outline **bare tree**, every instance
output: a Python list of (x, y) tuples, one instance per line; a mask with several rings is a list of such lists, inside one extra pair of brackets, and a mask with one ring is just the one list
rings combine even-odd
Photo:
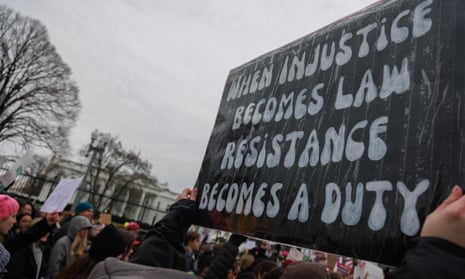
[(142, 159), (139, 152), (131, 150), (126, 150), (117, 136), (113, 136), (109, 134), (105, 134), (97, 131), (94, 136), (98, 140), (104, 138), (104, 146), (97, 146), (85, 145), (80, 151), (81, 155), (89, 155), (89, 151), (99, 153), (94, 157), (88, 177), (90, 191), (89, 200), (98, 208), (111, 208), (113, 205), (113, 199), (106, 199), (104, 195), (109, 195), (120, 199), (129, 187), (134, 186), (143, 181), (148, 182), (155, 183), (157, 179), (150, 175), (152, 167), (149, 161)]
[(31, 146), (44, 147), (57, 153), (66, 154), (69, 149), (68, 137), (70, 129), (74, 126), (81, 106), (78, 97), (78, 89), (75, 83), (70, 79), (71, 73), (70, 69), (62, 60), (49, 40), (45, 26), (38, 21), (21, 15), (4, 6), (0, 6), (0, 142), (6, 141), (23, 146)]

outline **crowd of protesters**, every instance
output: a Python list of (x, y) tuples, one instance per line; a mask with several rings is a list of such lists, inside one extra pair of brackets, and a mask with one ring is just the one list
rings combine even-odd
[[(240, 245), (248, 239), (244, 235), (232, 234), (227, 241), (220, 244), (211, 244), (197, 232), (189, 229), (197, 213), (196, 199), (197, 190), (185, 189), (178, 197), (176, 203), (172, 205), (169, 212), (147, 233), (141, 242), (139, 237), (140, 227), (136, 222), (129, 222), (120, 227), (99, 224), (94, 222), (94, 209), (91, 203), (84, 201), (78, 204), (74, 213), (65, 217), (56, 212), (46, 214), (37, 212), (32, 204), (21, 202), (6, 194), (0, 194), (0, 278), (59, 278), (88, 278), (93, 279), (116, 278), (226, 278), (230, 279), (317, 278), (353, 278), (345, 274), (332, 271), (323, 252), (309, 261), (291, 260), (281, 253), (270, 255), (269, 245), (264, 241), (252, 249), (239, 250)], [(456, 186), (439, 207), (428, 216), (424, 224), (419, 243), (412, 251), (405, 256), (400, 266), (387, 272), (386, 278), (462, 278), (465, 272), (465, 197), (460, 187)]]

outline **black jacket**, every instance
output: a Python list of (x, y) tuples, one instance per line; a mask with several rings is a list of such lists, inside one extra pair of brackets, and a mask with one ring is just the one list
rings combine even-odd
[(44, 218), (35, 224), (25, 231), (18, 234), (14, 234), (11, 230), (5, 238), (4, 243), (5, 248), (12, 254), (19, 250), (20, 250), (29, 246), (34, 242), (38, 240), (45, 235), (51, 231), (56, 225), (49, 226), (45, 218)]
[(423, 279), (434, 278), (465, 278), (465, 248), (459, 246), (442, 239), (431, 237), (420, 238), (418, 245), (413, 250), (406, 254), (398, 268), (388, 273), (386, 279), (401, 279), (405, 278), (414, 279), (419, 278)]
[(149, 232), (136, 251), (131, 257), (129, 262), (156, 267), (171, 268), (185, 271), (186, 263), (184, 255), (185, 251), (183, 244), (186, 233), (192, 222), (196, 217), (197, 211), (197, 207), (194, 201), (184, 199), (178, 201), (171, 206), (170, 210), (165, 217), (156, 224), (153, 229)]
[[(192, 223), (197, 217), (198, 212), (197, 207), (194, 201), (184, 199), (175, 203), (165, 217), (157, 223), (153, 229), (148, 234), (129, 261), (135, 263), (150, 266), (177, 269), (183, 271), (185, 270), (186, 262), (184, 255), (185, 251), (183, 244), (184, 239), (188, 229)], [(224, 244), (219, 254), (214, 260), (211, 267), (204, 278), (208, 279), (225, 278), (233, 264), (238, 253), (238, 246), (247, 239), (244, 236), (233, 234), (227, 243)]]
[[(32, 279), (36, 278), (37, 266), (32, 249), (32, 244), (27, 247), (21, 249), (12, 254), (9, 262), (6, 268), (8, 272), (4, 278), (7, 279)], [(39, 278), (44, 277), (47, 271), (47, 264), (50, 252), (50, 248), (45, 245), (47, 244), (40, 244), (39, 246), (43, 253)]]

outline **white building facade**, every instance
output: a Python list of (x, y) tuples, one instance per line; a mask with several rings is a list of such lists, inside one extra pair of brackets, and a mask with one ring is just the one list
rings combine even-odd
[[(100, 173), (98, 181), (97, 191), (92, 191), (87, 187), (83, 185), (83, 191), (80, 197), (81, 201), (89, 200), (92, 196), (97, 211), (108, 213), (123, 220), (132, 221), (149, 225), (153, 225), (165, 215), (170, 207), (175, 201), (178, 193), (170, 191), (167, 184), (159, 183), (154, 179), (149, 182), (141, 182), (137, 181), (129, 185), (119, 194), (113, 193), (114, 189), (110, 189), (104, 190), (102, 185), (107, 177), (106, 173)], [(9, 191), (34, 201), (39, 204), (43, 203), (52, 192), (60, 178), (76, 178), (84, 175), (88, 167), (82, 164), (57, 157), (53, 157), (44, 171), (41, 176), (41, 181), (37, 182), (38, 177), (32, 177), (25, 175), (19, 176)], [(76, 196), (76, 192), (70, 202), (74, 202)]]

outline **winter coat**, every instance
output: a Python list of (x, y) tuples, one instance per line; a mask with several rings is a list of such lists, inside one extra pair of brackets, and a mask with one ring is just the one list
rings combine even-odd
[(423, 237), (413, 250), (406, 254), (398, 268), (388, 273), (386, 279), (412, 279), (445, 278), (465, 278), (465, 248), (461, 247), (446, 240), (432, 237)]
[(49, 226), (45, 218), (44, 218), (35, 224), (25, 231), (18, 234), (15, 234), (10, 230), (8, 234), (5, 238), (4, 243), (5, 248), (12, 254), (17, 251), (30, 246), (34, 242), (38, 241), (42, 237), (51, 231), (55, 226)]
[(153, 229), (149, 232), (136, 251), (129, 260), (130, 262), (140, 264), (157, 267), (170, 268), (176, 269), (184, 271), (186, 266), (184, 254), (185, 250), (183, 246), (183, 241), (189, 227), (197, 212), (197, 208), (194, 201), (184, 199), (174, 203), (165, 217), (156, 224)]
[[(35, 260), (33, 251), (33, 247), (34, 243), (29, 246), (17, 251), (11, 256), (10, 261), (7, 266), (7, 270), (8, 272), (4, 278), (7, 279), (32, 279), (36, 278), (37, 269), (38, 267)], [(40, 244), (37, 246), (42, 252), (42, 260), (40, 264), (39, 278), (45, 277), (47, 270), (47, 264), (50, 251), (49, 247), (46, 246), (46, 244)]]

